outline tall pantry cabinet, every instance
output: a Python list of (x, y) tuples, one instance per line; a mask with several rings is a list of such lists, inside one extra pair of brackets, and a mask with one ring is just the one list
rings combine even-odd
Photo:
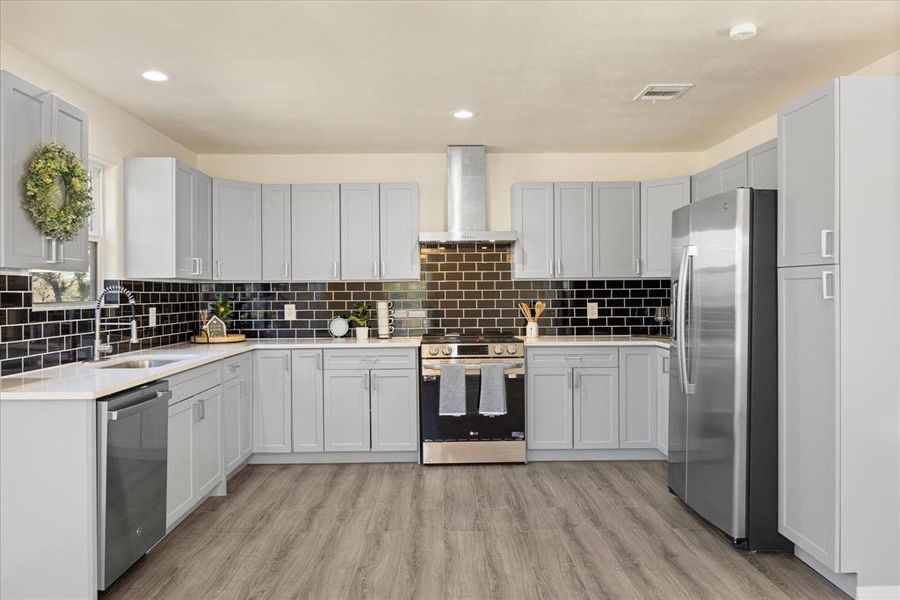
[(857, 573), (857, 590), (871, 586), (900, 586), (900, 541), (892, 533), (900, 530), (900, 443), (898, 429), (900, 311), (894, 306), (900, 287), (900, 241), (900, 183), (897, 167), (900, 162), (900, 77), (843, 77), (783, 107), (778, 115), (779, 289), (779, 531), (795, 543), (800, 557), (838, 573)]

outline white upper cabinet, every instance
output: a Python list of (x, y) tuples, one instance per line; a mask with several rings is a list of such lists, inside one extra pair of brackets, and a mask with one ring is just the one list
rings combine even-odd
[(379, 228), (379, 184), (341, 184), (340, 189), (340, 207), (341, 223), (340, 232), (341, 278), (345, 280), (362, 281), (380, 279), (381, 266)]
[(755, 189), (770, 189), (777, 190), (777, 138), (756, 146), (747, 152), (748, 162), (748, 186)]
[(642, 276), (666, 278), (671, 277), (671, 243), (672, 211), (690, 203), (690, 177), (677, 177), (667, 179), (641, 182), (641, 264)]
[(748, 153), (744, 152), (691, 177), (692, 189), (691, 201), (696, 202), (726, 191), (748, 186)]
[(512, 227), (517, 233), (517, 240), (513, 245), (513, 254), (512, 277), (519, 279), (547, 279), (553, 277), (554, 257), (554, 183), (515, 183), (512, 188), (512, 205), (511, 209)]
[(637, 277), (640, 273), (640, 184), (636, 182), (598, 182), (593, 184), (593, 276), (601, 278)]
[(592, 187), (590, 183), (579, 183), (565, 182), (554, 184), (554, 257), (553, 274), (556, 279), (582, 279), (591, 277), (593, 273), (592, 229), (593, 225), (592, 212)]
[(295, 281), (316, 281), (325, 282), (340, 280), (340, 256), (341, 238), (340, 199), (339, 186), (335, 184), (296, 184), (291, 186), (291, 278)]
[(131, 278), (212, 279), (212, 183), (208, 176), (170, 157), (133, 157), (125, 159), (124, 194), (124, 214), (125, 276)]
[(419, 218), (418, 208), (419, 202), (419, 192), (417, 183), (382, 183), (380, 187), (380, 252), (381, 256), (380, 277), (385, 280), (418, 279), (420, 272), (419, 248), (418, 244)]
[(261, 216), (262, 238), (262, 276), (264, 280), (291, 280), (291, 189), (290, 185), (270, 184), (263, 184), (261, 202), (262, 212)]
[(778, 116), (778, 267), (836, 263), (838, 261), (839, 237), (837, 218), (837, 101), (838, 85), (835, 81), (783, 107)]
[(0, 245), (0, 268), (41, 269), (64, 271), (88, 271), (88, 225), (74, 240), (62, 243), (51, 240), (42, 234), (34, 224), (29, 213), (21, 206), (24, 195), (24, 180), (34, 153), (45, 143), (54, 140), (72, 150), (87, 169), (88, 157), (88, 118), (85, 112), (22, 79), (4, 71), (0, 73), (0, 174), (0, 222), (2, 226), (2, 241)]
[(213, 250), (214, 268), (213, 277), (218, 280), (260, 280), (262, 276), (261, 225), (262, 212), (261, 205), (261, 184), (221, 179), (213, 179)]

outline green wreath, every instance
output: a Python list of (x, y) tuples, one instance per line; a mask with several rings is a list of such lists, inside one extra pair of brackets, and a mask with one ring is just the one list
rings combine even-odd
[[(93, 206), (91, 196), (89, 174), (73, 152), (61, 144), (50, 142), (39, 149), (32, 159), (25, 184), (25, 198), (22, 205), (30, 214), (34, 223), (41, 232), (51, 239), (62, 242), (73, 240), (83, 229), (92, 211)], [(65, 198), (59, 184), (60, 180), (65, 191)]]

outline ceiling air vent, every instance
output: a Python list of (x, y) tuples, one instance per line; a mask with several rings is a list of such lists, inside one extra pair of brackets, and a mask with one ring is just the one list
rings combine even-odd
[(653, 102), (660, 101), (665, 101), (677, 99), (693, 87), (693, 84), (649, 84), (638, 93), (633, 99), (633, 101), (649, 101)]

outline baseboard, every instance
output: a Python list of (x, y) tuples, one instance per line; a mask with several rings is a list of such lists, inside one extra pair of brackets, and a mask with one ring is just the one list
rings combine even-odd
[(329, 464), (352, 463), (376, 463), (419, 462), (419, 454), (417, 450), (410, 452), (327, 452), (305, 453), (257, 453), (250, 456), (249, 464)]
[(856, 598), (859, 600), (869, 599), (888, 600), (900, 600), (900, 586), (862, 586), (856, 588)]
[(606, 461), (629, 460), (665, 460), (665, 456), (653, 447), (645, 449), (609, 449), (587, 450), (527, 450), (527, 458), (529, 462), (552, 461)]
[(858, 597), (858, 589), (856, 585), (857, 575), (852, 573), (837, 573), (832, 571), (818, 560), (798, 546), (795, 546), (795, 556), (805, 563), (827, 580), (847, 594), (852, 597)]

